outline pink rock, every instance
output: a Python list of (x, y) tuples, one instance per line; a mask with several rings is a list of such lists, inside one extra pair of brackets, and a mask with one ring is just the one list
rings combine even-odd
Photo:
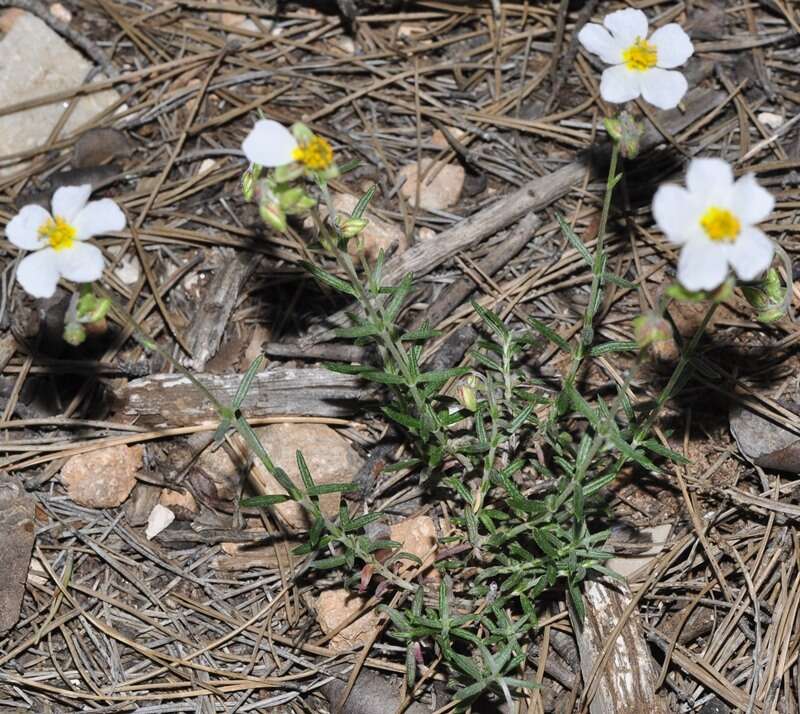
[(79, 505), (95, 508), (109, 508), (118, 506), (127, 499), (136, 482), (136, 472), (142, 466), (143, 450), (141, 446), (118, 445), (85, 453), (70, 457), (62, 469), (60, 478), (62, 483), (66, 486), (69, 497)]
[(455, 164), (447, 164), (441, 161), (434, 162), (430, 159), (424, 159), (419, 166), (415, 163), (403, 166), (399, 172), (399, 177), (406, 180), (401, 189), (401, 194), (413, 205), (416, 200), (417, 187), (420, 181), (420, 175), (425, 177), (419, 188), (419, 203), (421, 208), (428, 210), (441, 210), (455, 205), (460, 198), (465, 179), (465, 171), (462, 166)]
[[(356, 614), (365, 605), (366, 600), (344, 589), (324, 590), (317, 599), (315, 605), (318, 622), (322, 631), (326, 634), (333, 632), (343, 623)], [(363, 646), (368, 642), (378, 622), (378, 615), (374, 609), (364, 614), (345, 627), (330, 640), (329, 645), (331, 649), (338, 651), (347, 650), (357, 646)]]
[[(281, 423), (260, 428), (256, 431), (275, 465), (285, 470), (292, 482), (302, 488), (302, 479), (296, 461), (296, 450), (302, 452), (314, 482), (318, 485), (351, 482), (364, 461), (351, 444), (333, 429), (323, 424), (309, 423)], [(290, 501), (274, 505), (275, 512), (288, 527), (294, 530), (307, 530), (311, 525), (304, 509), (298, 503)], [(284, 490), (272, 476), (256, 461), (255, 472), (266, 494), (285, 494)], [(320, 496), (322, 512), (329, 517), (335, 517), (338, 513), (341, 496), (336, 492)]]

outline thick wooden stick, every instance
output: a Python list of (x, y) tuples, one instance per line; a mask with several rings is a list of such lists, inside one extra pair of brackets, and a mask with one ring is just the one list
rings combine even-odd
[[(323, 368), (299, 368), (277, 367), (257, 374), (241, 407), (242, 412), (248, 417), (294, 416), (347, 417), (364, 410), (364, 402), (374, 398), (375, 392), (357, 377), (335, 373)], [(131, 382), (114, 395), (120, 411), (128, 417), (137, 417), (137, 424), (162, 427), (186, 426), (216, 418), (214, 408), (188, 379), (179, 374), (155, 374)], [(230, 403), (243, 377), (238, 374), (200, 374), (194, 375), (224, 404)]]
[[(596, 678), (596, 689), (589, 705), (590, 714), (667, 714), (666, 703), (653, 691), (656, 675), (638, 612), (634, 610), (627, 618), (622, 629)], [(608, 639), (623, 617), (632, 594), (626, 584), (605, 579), (586, 581), (584, 591), (585, 621), (581, 624), (571, 607), (570, 618), (577, 638), (581, 669), (585, 680), (591, 677)]]

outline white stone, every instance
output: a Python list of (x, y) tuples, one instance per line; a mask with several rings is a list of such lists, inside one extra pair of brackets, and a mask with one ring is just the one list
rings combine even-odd
[(168, 527), (175, 519), (175, 513), (161, 504), (157, 504), (152, 510), (149, 516), (145, 534), (148, 540), (151, 540)]
[(66, 24), (70, 23), (72, 19), (72, 14), (64, 5), (59, 2), (54, 2), (49, 7), (49, 12), (57, 19)]
[(140, 265), (137, 257), (127, 255), (122, 258), (114, 271), (114, 275), (123, 283), (127, 285), (135, 284), (139, 279), (141, 273), (140, 269)]
[(198, 171), (198, 175), (201, 176), (212, 171), (217, 165), (217, 161), (211, 158), (207, 158), (201, 162)]
[(763, 125), (774, 130), (783, 125), (784, 121), (784, 117), (774, 113), (768, 112), (762, 112), (757, 115), (759, 122)]
[[(69, 45), (40, 19), (24, 12), (14, 20), (9, 31), (0, 43), (0, 106), (8, 106), (56, 92), (79, 87), (93, 67), (92, 63)], [(46, 143), (52, 131), (69, 105), (69, 101), (61, 101), (0, 117), (0, 157), (38, 148)], [(116, 91), (107, 90), (83, 97), (77, 103), (57, 138), (62, 138), (75, 132), (120, 98)], [(24, 164), (15, 164), (0, 170), (0, 177), (19, 172)]]

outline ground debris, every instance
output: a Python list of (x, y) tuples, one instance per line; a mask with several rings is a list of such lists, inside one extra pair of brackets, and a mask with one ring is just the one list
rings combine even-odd
[(35, 500), (25, 492), (20, 481), (0, 471), (0, 560), (3, 576), (0, 580), (0, 636), (15, 625), (19, 617), (31, 555), (35, 539)]

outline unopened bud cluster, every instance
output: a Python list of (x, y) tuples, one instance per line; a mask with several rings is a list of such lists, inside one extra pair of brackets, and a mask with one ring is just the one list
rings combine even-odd
[(107, 322), (106, 317), (111, 306), (111, 302), (108, 298), (95, 296), (90, 284), (83, 284), (80, 288), (80, 292), (73, 295), (65, 317), (65, 325), (63, 333), (63, 337), (68, 344), (75, 346), (82, 344), (90, 334), (104, 334), (107, 329)]

